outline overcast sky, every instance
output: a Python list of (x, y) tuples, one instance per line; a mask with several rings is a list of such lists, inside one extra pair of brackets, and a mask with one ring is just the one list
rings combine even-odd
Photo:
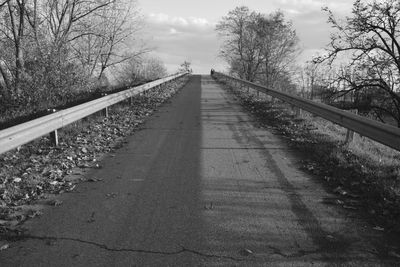
[(291, 20), (298, 35), (303, 52), (298, 61), (300, 62), (310, 59), (312, 55), (324, 48), (328, 42), (331, 29), (327, 22), (327, 14), (320, 9), (328, 6), (337, 16), (344, 16), (350, 13), (353, 1), (349, 0), (195, 0), (170, 0), (166, 1), (156, 0), (138, 0), (139, 8), (145, 17), (146, 25), (145, 32), (146, 38), (155, 49), (153, 53), (163, 61), (167, 67), (169, 72), (175, 72), (181, 63), (186, 60), (191, 62), (194, 73), (208, 73), (211, 68), (222, 70), (225, 64), (217, 57), (220, 43), (215, 30), (216, 23), (231, 10), (238, 6), (244, 5), (255, 11), (268, 14), (278, 10), (283, 11), (287, 19)]

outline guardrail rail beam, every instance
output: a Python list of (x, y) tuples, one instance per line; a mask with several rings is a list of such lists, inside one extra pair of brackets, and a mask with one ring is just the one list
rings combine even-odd
[(214, 72), (213, 78), (222, 79), (234, 81), (250, 87), (258, 92), (261, 92), (271, 96), (273, 100), (276, 98), (288, 103), (296, 107), (328, 120), (376, 141), (400, 151), (400, 129), (396, 127), (373, 120), (324, 104), (316, 102), (286, 93), (265, 87), (261, 85), (230, 76), (219, 72)]
[(45, 135), (51, 133), (51, 138), (55, 144), (58, 144), (58, 134), (57, 130), (99, 111), (105, 110), (105, 115), (108, 116), (108, 107), (149, 90), (155, 87), (182, 77), (188, 74), (187, 72), (173, 75), (154, 81), (119, 92), (101, 97), (101, 98), (94, 100), (63, 110), (57, 111), (51, 114), (2, 130), (0, 130), (0, 154), (11, 150)]

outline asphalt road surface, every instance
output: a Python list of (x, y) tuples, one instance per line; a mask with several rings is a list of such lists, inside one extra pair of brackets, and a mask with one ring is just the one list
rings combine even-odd
[(299, 159), (279, 138), (266, 130), (257, 127), (257, 123), (236, 103), (234, 98), (208, 76), (192, 76), (189, 82), (171, 102), (163, 106), (144, 124), (143, 129), (128, 138), (128, 143), (113, 156), (108, 156), (102, 161), (103, 168), (94, 170), (86, 174), (86, 179), (95, 178), (103, 181), (80, 183), (74, 193), (64, 194), (61, 198), (62, 206), (47, 208), (42, 216), (29, 221), (24, 225), (28, 230), (25, 236), (0, 253), (0, 266), (375, 266), (396, 265), (395, 259), (379, 258), (379, 234), (349, 211), (327, 204), (322, 200), (335, 197), (325, 192), (318, 179), (309, 176), (298, 169), (296, 163)]

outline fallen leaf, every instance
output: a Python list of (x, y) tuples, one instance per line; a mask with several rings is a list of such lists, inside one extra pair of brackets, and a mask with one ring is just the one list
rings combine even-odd
[(377, 226), (376, 226), (372, 229), (379, 231), (384, 231), (385, 229), (381, 227)]
[(62, 203), (62, 201), (56, 200), (51, 200), (47, 202), (49, 206), (50, 205), (55, 206), (60, 206)]
[(69, 192), (73, 191), (75, 189), (76, 185), (72, 185), (65, 191)]
[(38, 217), (44, 214), (40, 211), (35, 211), (31, 214), (27, 216), (30, 218), (33, 218)]
[(11, 246), (9, 244), (5, 244), (0, 247), (0, 251), (2, 251), (7, 249)]
[(13, 179), (13, 182), (18, 183), (19, 183), (23, 180), (22, 179), (17, 177)]
[(92, 223), (95, 222), (94, 215), (95, 217), (95, 212), (92, 212), (91, 216), (87, 221), (88, 223)]
[(344, 190), (339, 186), (338, 188), (337, 186), (337, 188), (333, 190), (333, 192), (344, 196), (345, 195), (347, 195), (347, 192)]
[(249, 249), (243, 249), (241, 250), (240, 250), (239, 254), (243, 256), (249, 256), (255, 253)]
[(324, 198), (322, 201), (322, 203), (332, 205), (343, 205), (344, 203), (343, 201), (338, 199), (332, 198)]
[(91, 182), (98, 182), (103, 181), (103, 179), (95, 178), (90, 178), (86, 181)]
[(388, 254), (388, 255), (392, 257), (399, 258), (400, 260), (400, 254), (398, 254), (398, 253), (393, 251), (389, 251)]
[(342, 207), (346, 209), (357, 210), (357, 208), (352, 206), (345, 205)]
[(211, 201), (210, 203), (208, 206), (206, 205), (203, 207), (207, 210), (212, 210), (213, 208), (213, 204)]

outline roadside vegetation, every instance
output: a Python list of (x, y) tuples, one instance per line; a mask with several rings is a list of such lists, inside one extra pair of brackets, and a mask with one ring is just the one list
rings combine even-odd
[[(63, 109), (141, 84), (167, 76), (167, 69), (162, 61), (150, 54), (151, 50), (141, 39), (141, 32), (143, 21), (136, 1), (118, 0), (46, 0), (42, 1), (30, 0), (0, 0), (0, 74), (0, 130), (48, 114), (54, 110)], [(101, 168), (101, 158), (107, 153), (113, 153), (122, 146), (126, 137), (134, 133), (152, 112), (181, 88), (189, 78), (185, 77), (176, 81), (151, 90), (133, 99), (133, 104), (121, 103), (111, 107), (108, 118), (98, 114), (83, 119), (59, 130), (59, 146), (53, 147), (49, 137), (42, 137), (19, 148), (0, 155), (0, 234), (17, 229), (26, 219), (41, 215), (40, 209), (36, 209), (30, 204), (39, 202), (49, 205), (61, 205), (55, 198), (59, 194), (72, 191), (80, 180), (75, 178), (85, 169)], [(185, 61), (177, 70), (185, 71), (190, 69), (190, 62)]]
[(400, 6), (400, 2), (396, 0), (372, 1), (364, 1), (358, 0), (353, 3), (352, 14), (344, 20), (337, 18), (330, 10), (325, 9), (328, 14), (328, 21), (335, 31), (331, 36), (331, 40), (325, 54), (313, 60), (316, 64), (324, 63), (334, 70), (335, 75), (322, 84), (329, 93), (331, 99), (342, 98), (347, 106), (357, 109), (363, 113), (383, 122), (391, 123), (400, 128)]
[(82, 181), (82, 174), (86, 169), (101, 168), (101, 159), (106, 154), (112, 156), (118, 148), (122, 147), (127, 136), (134, 134), (159, 105), (166, 101), (187, 83), (188, 77), (184, 77), (177, 81), (150, 91), (134, 98), (132, 103), (123, 103), (112, 106), (107, 117), (97, 114), (63, 128), (59, 132), (60, 140), (58, 148), (53, 146), (49, 137), (44, 137), (25, 145), (18, 149), (0, 155), (0, 234), (19, 231), (23, 222), (30, 218), (41, 215), (41, 205), (62, 205), (57, 199), (57, 195), (73, 191), (78, 182), (102, 182), (98, 180)]
[(384, 231), (389, 234), (400, 234), (400, 152), (375, 142), (367, 138), (356, 135), (352, 143), (345, 143), (346, 129), (320, 118), (307, 113), (297, 116), (289, 105), (277, 100), (271, 101), (270, 97), (259, 95), (227, 85), (228, 89), (232, 91), (242, 104), (252, 115), (256, 117), (261, 126), (271, 128), (300, 154), (299, 167), (311, 174), (326, 185), (328, 190), (338, 196), (338, 200), (328, 204), (337, 205), (350, 210), (356, 210), (362, 213), (378, 231)]
[(279, 11), (269, 14), (264, 14), (252, 11), (247, 6), (240, 6), (231, 11), (219, 21), (215, 29), (223, 41), (220, 51), (220, 57), (228, 63), (230, 74), (243, 79), (253, 82), (258, 82), (272, 88), (278, 88), (285, 91), (292, 91), (295, 89), (294, 85), (290, 80), (292, 63), (299, 51), (299, 40), (294, 29), (291, 22), (286, 20), (284, 14)]
[[(328, 8), (323, 8), (334, 31), (331, 36), (331, 41), (324, 53), (308, 62), (303, 66), (296, 66), (295, 59), (298, 53), (299, 41), (291, 24), (280, 11), (269, 14), (261, 14), (250, 10), (246, 7), (237, 7), (222, 18), (216, 28), (223, 41), (220, 50), (220, 55), (229, 65), (229, 74), (277, 90), (299, 95), (306, 98), (356, 112), (360, 115), (400, 127), (400, 2), (395, 0), (369, 1), (354, 0), (351, 16), (344, 18), (337, 18)], [(290, 106), (278, 101), (273, 102), (247, 93), (236, 91), (237, 95), (245, 106), (264, 124), (272, 127), (280, 134), (287, 138), (288, 142), (302, 152), (302, 168), (325, 180), (331, 191), (343, 197), (337, 204), (349, 209), (360, 209), (366, 212), (379, 229), (400, 232), (400, 152), (396, 151), (356, 134), (354, 141), (349, 144), (345, 143), (346, 129), (309, 114), (299, 118), (290, 112)]]
[(151, 50), (142, 39), (141, 33), (144, 23), (136, 1), (118, 0), (67, 0), (0, 0), (0, 129), (47, 114), (49, 109), (61, 109), (96, 98), (107, 92), (111, 92), (166, 76), (167, 72), (163, 62), (151, 56)]
[(400, 127), (400, 3), (396, 0), (386, 0), (382, 1), (370, 0), (366, 1), (354, 0), (351, 16), (344, 18), (339, 18), (327, 8), (321, 7), (327, 14), (327, 19), (333, 30), (330, 43), (324, 52), (311, 59), (302, 66), (297, 65), (295, 58), (299, 53), (300, 42), (293, 28), (292, 23), (285, 18), (283, 13), (279, 11), (268, 14), (257, 13), (244, 6), (238, 7), (231, 11), (217, 24), (216, 29), (221, 38), (220, 57), (225, 60), (229, 67), (228, 71), (230, 75), (253, 82), (259, 83), (269, 88), (300, 95), (307, 98), (348, 110), (357, 110), (358, 114), (389, 124)]

